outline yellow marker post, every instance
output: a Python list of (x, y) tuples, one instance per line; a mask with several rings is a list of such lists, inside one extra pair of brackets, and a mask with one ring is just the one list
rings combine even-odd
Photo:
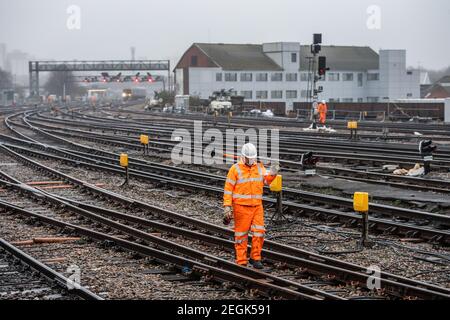
[(282, 196), (282, 177), (281, 175), (277, 175), (270, 185), (270, 190), (275, 193), (276, 193), (277, 199), (276, 210), (272, 217), (271, 216), (271, 221), (273, 221), (275, 217), (275, 222), (281, 222), (283, 218)]
[(148, 153), (148, 149), (149, 139), (148, 135), (142, 135), (144, 134), (140, 135), (140, 142), (143, 146), (143, 152), (145, 156), (146, 152), (146, 148), (147, 150), (147, 155)]
[(350, 140), (356, 140), (357, 138), (357, 134), (358, 122), (356, 121), (349, 121), (347, 124), (347, 128), (350, 129)]
[(120, 156), (120, 166), (124, 167), (128, 167), (128, 155), (124, 153), (123, 152)]
[(123, 184), (121, 185), (128, 185), (129, 181), (129, 177), (128, 166), (129, 165), (128, 160), (128, 155), (124, 153), (123, 152), (120, 156), (120, 166), (124, 167), (125, 169), (126, 178)]
[(369, 203), (369, 197), (368, 193), (364, 192), (355, 192), (353, 199), (353, 206), (355, 211), (362, 214), (362, 230), (361, 245), (368, 248), (371, 244), (369, 240), (369, 223), (368, 219)]

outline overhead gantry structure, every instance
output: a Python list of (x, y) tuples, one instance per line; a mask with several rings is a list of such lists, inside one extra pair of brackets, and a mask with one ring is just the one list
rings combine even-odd
[(29, 61), (29, 73), (30, 95), (32, 97), (39, 95), (39, 76), (41, 72), (80, 72), (93, 71), (97, 72), (116, 71), (167, 71), (168, 79), (170, 79), (170, 60), (110, 60), (88, 61), (76, 61)]

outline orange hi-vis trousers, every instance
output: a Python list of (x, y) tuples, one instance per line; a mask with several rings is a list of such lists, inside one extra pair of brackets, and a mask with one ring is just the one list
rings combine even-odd
[(326, 112), (322, 112), (321, 111), (319, 120), (321, 124), (325, 124), (326, 120)]
[(249, 232), (251, 232), (252, 238), (252, 242), (250, 258), (257, 261), (261, 260), (261, 252), (263, 245), (265, 232), (264, 221), (264, 212), (263, 205), (249, 206), (234, 204), (233, 208), (235, 223), (235, 240), (236, 264), (243, 265), (247, 264), (247, 258), (248, 238)]

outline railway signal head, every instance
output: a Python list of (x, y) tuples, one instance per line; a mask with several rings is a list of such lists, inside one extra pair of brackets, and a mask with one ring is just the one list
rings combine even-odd
[(321, 44), (322, 42), (322, 34), (318, 33), (319, 34), (313, 34), (313, 44)]
[(318, 72), (319, 76), (324, 76), (329, 69), (326, 65), (326, 57), (324, 56), (319, 56), (318, 65)]
[(314, 54), (318, 54), (321, 50), (321, 45), (319, 44), (315, 44), (311, 45), (311, 53)]

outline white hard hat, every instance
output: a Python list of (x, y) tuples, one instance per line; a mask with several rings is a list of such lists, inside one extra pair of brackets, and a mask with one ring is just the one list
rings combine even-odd
[(325, 104), (327, 102), (324, 100), (322, 100), (322, 104)]
[(246, 143), (242, 148), (242, 156), (247, 157), (245, 158), (253, 159), (257, 158), (257, 150), (255, 146), (251, 143)]

